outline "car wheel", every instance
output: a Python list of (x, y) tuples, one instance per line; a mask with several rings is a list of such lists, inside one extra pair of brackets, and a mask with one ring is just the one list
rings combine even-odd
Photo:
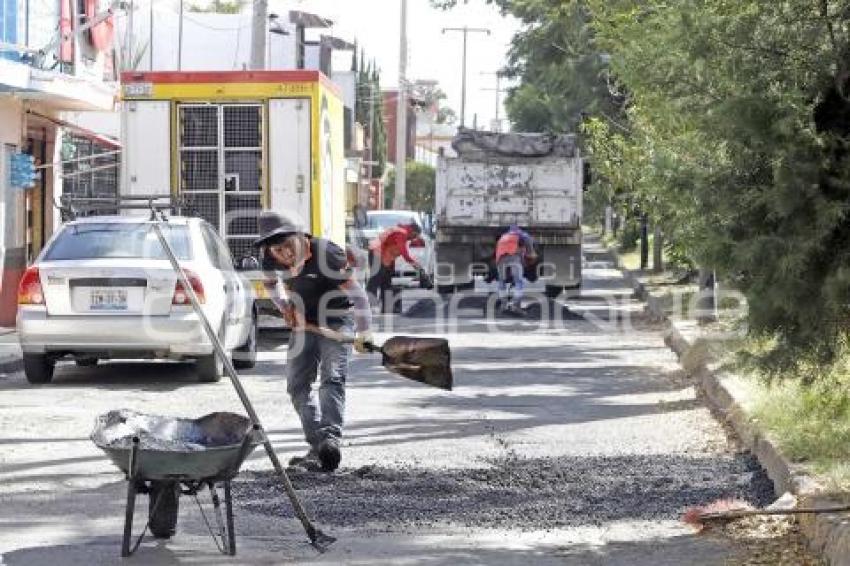
[(439, 285), (438, 284), (437, 289), (438, 294), (443, 295), (449, 295), (454, 293), (456, 288), (452, 285)]
[(250, 369), (256, 366), (257, 353), (258, 331), (258, 321), (256, 313), (252, 317), (252, 322), (249, 329), (248, 337), (245, 344), (235, 350), (232, 358), (235, 369)]
[(154, 538), (167, 539), (175, 535), (179, 509), (179, 499), (180, 491), (178, 482), (168, 481), (152, 481), (150, 485), (149, 498), (149, 527)]
[(214, 351), (212, 354), (198, 358), (195, 363), (195, 368), (197, 376), (200, 382), (208, 383), (221, 381), (223, 373), (223, 363), (217, 354)]
[(23, 359), (24, 371), (27, 381), (32, 384), (47, 384), (52, 380), (55, 366), (55, 361), (51, 359), (45, 354), (24, 354)]
[(75, 360), (76, 365), (80, 367), (93, 367), (98, 365), (99, 359), (95, 357), (90, 358), (79, 358)]

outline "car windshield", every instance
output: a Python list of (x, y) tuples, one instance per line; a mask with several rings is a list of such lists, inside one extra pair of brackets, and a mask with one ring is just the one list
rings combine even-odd
[[(67, 226), (54, 242), (46, 254), (44, 260), (66, 260), (116, 258), (151, 259), (168, 259), (151, 223), (86, 223)], [(192, 258), (188, 227), (180, 226), (162, 225), (163, 232), (178, 259), (187, 260)]]
[(387, 214), (368, 214), (368, 228), (381, 230), (399, 225), (400, 224), (408, 224), (416, 221), (415, 217), (408, 213), (391, 213)]

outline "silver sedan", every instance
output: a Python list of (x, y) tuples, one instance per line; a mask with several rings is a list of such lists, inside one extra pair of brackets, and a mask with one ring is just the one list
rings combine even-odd
[[(80, 365), (93, 365), (104, 359), (151, 359), (194, 360), (200, 381), (219, 381), (223, 367), (167, 257), (151, 223), (137, 217), (99, 216), (80, 219), (65, 224), (51, 239), (36, 260), (26, 271), (19, 285), (17, 327), (24, 358), (25, 375), (31, 383), (46, 383), (51, 381), (56, 361), (70, 356)], [(237, 367), (253, 367), (256, 358), (257, 318), (252, 288), (236, 272), (228, 249), (211, 225), (198, 218), (173, 217), (161, 225), (166, 237), (188, 275), (190, 283), (201, 302), (205, 314), (217, 330)]]

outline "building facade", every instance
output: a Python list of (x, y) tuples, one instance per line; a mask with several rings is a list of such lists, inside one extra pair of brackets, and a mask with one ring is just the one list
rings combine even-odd
[[(0, 282), (0, 326), (13, 326), (16, 309), (18, 282), (27, 265), (41, 249), (60, 221), (55, 204), (62, 194), (64, 173), (63, 148), (75, 142), (65, 136), (88, 137), (99, 147), (116, 143), (79, 127), (62, 117), (66, 112), (111, 110), (115, 108), (116, 90), (114, 81), (112, 21), (109, 12), (85, 12), (85, 7), (95, 11), (97, 3), (80, 3), (70, 0), (39, 2), (24, 0), (0, 0), (0, 161), (0, 253), (3, 270)], [(14, 155), (21, 153), (33, 156), (38, 171), (33, 185), (26, 187), (13, 186), (10, 165)], [(84, 168), (91, 164), (84, 158), (76, 167)], [(97, 22), (86, 29), (83, 21)]]

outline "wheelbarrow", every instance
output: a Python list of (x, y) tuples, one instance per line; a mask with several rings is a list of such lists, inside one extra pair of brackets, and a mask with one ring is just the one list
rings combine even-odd
[[(111, 411), (97, 418), (91, 439), (126, 476), (127, 484), (126, 510), (121, 553), (122, 557), (129, 557), (139, 548), (148, 530), (156, 538), (170, 538), (176, 531), (180, 495), (192, 496), (197, 503), (203, 519), (219, 551), (232, 556), (236, 554), (236, 547), (231, 490), (231, 482), (250, 453), (265, 440), (259, 427), (248, 418), (232, 413), (213, 413), (194, 420), (141, 414), (127, 409)], [(133, 543), (133, 525), (136, 497), (140, 492), (148, 495), (148, 521), (140, 534)], [(198, 496), (206, 488), (210, 491), (215, 527), (211, 523)], [(224, 504), (224, 519), (222, 515), (219, 488), (223, 488)]]

